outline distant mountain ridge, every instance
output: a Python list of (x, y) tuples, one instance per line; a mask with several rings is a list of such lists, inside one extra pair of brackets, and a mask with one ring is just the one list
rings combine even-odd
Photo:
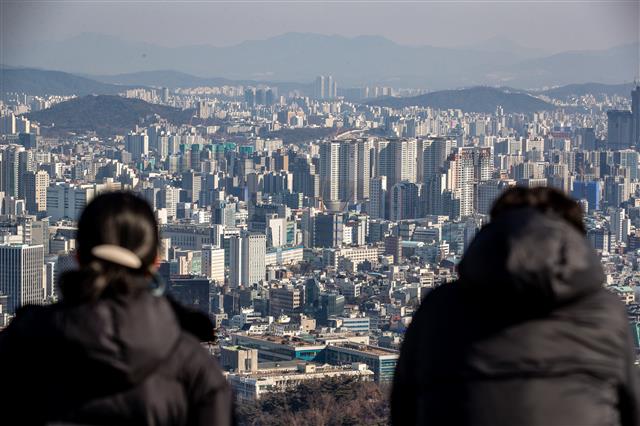
[(68, 96), (72, 95), (83, 96), (91, 94), (116, 94), (125, 90), (126, 86), (110, 84), (63, 72), (57, 71), (8, 67), (0, 67), (0, 97), (7, 93), (26, 93), (37, 96), (50, 95), (57, 95)]
[(556, 108), (551, 104), (523, 92), (509, 92), (502, 89), (487, 87), (473, 87), (465, 89), (437, 91), (418, 96), (401, 98), (395, 97), (379, 98), (368, 103), (372, 105), (395, 108), (401, 108), (414, 106), (429, 107), (440, 109), (460, 109), (466, 112), (493, 113), (498, 106), (502, 106), (505, 112), (516, 113), (532, 113), (537, 111), (550, 110)]
[(168, 87), (172, 88), (179, 87), (216, 86), (235, 84), (233, 80), (222, 78), (209, 78), (201, 77), (178, 71), (170, 70), (156, 70), (152, 71), (144, 71), (112, 75), (86, 75), (86, 77), (103, 82), (113, 84), (144, 85), (158, 87)]
[(542, 49), (526, 47), (520, 45), (505, 36), (499, 36), (497, 35), (486, 40), (482, 40), (467, 47), (478, 51), (515, 53), (523, 59), (532, 59), (534, 58), (548, 56), (548, 53)]
[(38, 44), (28, 49), (7, 50), (3, 55), (6, 63), (28, 67), (39, 67), (92, 75), (112, 75), (171, 68), (181, 72), (199, 76), (212, 75), (228, 79), (239, 80), (307, 83), (320, 74), (333, 74), (340, 87), (369, 84), (436, 89), (482, 85), (506, 85), (522, 88), (546, 87), (574, 83), (596, 82), (611, 83), (633, 80), (639, 62), (638, 43), (599, 51), (567, 52), (548, 56), (499, 40), (488, 44), (462, 48), (445, 48), (430, 46), (408, 46), (399, 44), (379, 36), (346, 37), (304, 33), (289, 33), (263, 40), (246, 41), (233, 46), (220, 47), (205, 45), (171, 48), (145, 43), (124, 41), (116, 37), (88, 33), (65, 40)]
[(109, 95), (89, 95), (57, 104), (50, 108), (27, 114), (29, 118), (36, 121), (45, 126), (51, 127), (50, 131), (57, 133), (73, 132), (78, 133), (93, 131), (100, 135), (124, 134), (132, 129), (137, 125), (144, 125), (157, 116), (161, 117), (175, 124), (188, 123), (193, 115), (193, 110), (181, 110), (176, 108), (148, 103), (141, 100)]
[[(550, 86), (591, 83), (601, 83), (616, 84), (622, 81), (631, 81), (638, 77), (640, 62), (640, 42), (623, 45), (604, 50), (586, 51), (572, 51), (555, 54), (547, 57), (531, 59), (507, 68), (515, 76), (521, 73), (530, 76), (536, 76), (539, 81), (548, 81)], [(514, 85), (508, 82), (505, 84)]]
[(604, 95), (611, 96), (615, 95), (628, 97), (635, 86), (633, 83), (611, 84), (593, 83), (589, 82), (589, 83), (567, 85), (541, 91), (538, 93), (557, 99), (564, 99), (573, 96), (583, 96), (588, 94), (597, 95)]
[(125, 85), (163, 87), (176, 88), (178, 87), (185, 88), (207, 86), (236, 86), (240, 85), (249, 86), (256, 86), (260, 85), (275, 86), (279, 87), (283, 91), (297, 90), (308, 91), (311, 89), (312, 83), (275, 82), (268, 81), (248, 80), (235, 80), (226, 78), (214, 77), (201, 77), (178, 71), (170, 70), (157, 70), (113, 75), (97, 75), (99, 76), (87, 75), (86, 77), (105, 83)]
[(114, 95), (131, 88), (138, 88), (167, 87), (172, 88), (181, 87), (186, 88), (202, 86), (245, 85), (255, 86), (262, 85), (276, 86), (283, 92), (298, 90), (307, 94), (311, 89), (312, 83), (305, 84), (284, 82), (238, 81), (216, 77), (208, 78), (199, 77), (177, 71), (167, 70), (153, 71), (107, 76), (82, 76), (64, 72), (29, 68), (21, 68), (0, 66), (0, 96), (9, 93), (26, 93), (38, 96), (50, 95), (77, 96), (85, 96), (90, 94), (101, 95)]

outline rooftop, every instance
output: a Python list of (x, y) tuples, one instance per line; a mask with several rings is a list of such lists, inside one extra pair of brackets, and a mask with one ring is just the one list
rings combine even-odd
[(381, 356), (399, 355), (399, 352), (396, 350), (384, 348), (376, 346), (358, 344), (349, 342), (350, 343), (346, 343), (334, 344), (328, 346), (339, 347), (352, 350), (374, 355)]
[(297, 375), (322, 374), (353, 371), (361, 371), (373, 374), (371, 371), (357, 364), (343, 365), (339, 366), (327, 364), (298, 363), (294, 365), (284, 366), (273, 368), (263, 368), (256, 371), (246, 371), (232, 374), (238, 376), (256, 378), (263, 378), (280, 376)]
[(240, 337), (258, 341), (266, 341), (271, 343), (292, 346), (323, 346), (316, 343), (303, 340), (299, 338), (294, 337), (292, 338), (279, 336), (269, 335), (250, 336), (242, 334), (236, 334)]

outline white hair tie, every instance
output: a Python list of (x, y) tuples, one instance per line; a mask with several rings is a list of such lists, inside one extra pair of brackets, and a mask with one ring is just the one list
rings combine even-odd
[(99, 245), (92, 248), (91, 252), (94, 257), (133, 269), (139, 269), (142, 265), (141, 259), (134, 253), (132, 251), (120, 246), (107, 244), (105, 245)]

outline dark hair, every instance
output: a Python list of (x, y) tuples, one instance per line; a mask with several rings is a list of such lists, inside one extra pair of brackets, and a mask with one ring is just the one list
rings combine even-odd
[(551, 213), (556, 215), (562, 218), (572, 225), (582, 233), (586, 233), (581, 206), (575, 201), (559, 190), (547, 187), (540, 187), (528, 188), (516, 186), (508, 189), (495, 201), (491, 210), (490, 215), (492, 220), (504, 212), (518, 208), (529, 207), (533, 208), (546, 214)]
[[(80, 269), (63, 275), (60, 288), (64, 300), (78, 302), (95, 300), (104, 295), (115, 294), (124, 294), (148, 288), (147, 279), (158, 253), (159, 243), (158, 225), (152, 209), (146, 201), (130, 192), (109, 192), (97, 196), (86, 206), (79, 219), (76, 240), (77, 258)], [(134, 252), (141, 261), (141, 267), (134, 269), (95, 257), (92, 252), (93, 247), (106, 244), (119, 246)]]

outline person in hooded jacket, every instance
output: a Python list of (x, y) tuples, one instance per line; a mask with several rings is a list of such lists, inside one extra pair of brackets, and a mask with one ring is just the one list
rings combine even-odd
[(79, 269), (62, 276), (60, 286), (62, 301), (48, 306), (26, 306), (19, 309), (10, 325), (0, 335), (0, 411), (2, 424), (163, 425), (228, 425), (233, 423), (232, 394), (215, 360), (201, 345), (200, 340), (213, 340), (213, 326), (206, 315), (188, 309), (162, 295), (162, 289), (154, 278), (159, 246), (158, 226), (151, 208), (145, 201), (130, 193), (114, 192), (98, 196), (86, 206), (79, 221), (76, 241)]
[(639, 425), (639, 395), (630, 326), (624, 307), (617, 297), (603, 288), (604, 276), (599, 259), (585, 238), (579, 205), (557, 191), (546, 189), (529, 190), (518, 188), (505, 193), (492, 210), (492, 221), (482, 229), (470, 245), (458, 267), (459, 280), (437, 287), (426, 296), (406, 332), (393, 383), (390, 419), (394, 425), (471, 425), (566, 426)]

